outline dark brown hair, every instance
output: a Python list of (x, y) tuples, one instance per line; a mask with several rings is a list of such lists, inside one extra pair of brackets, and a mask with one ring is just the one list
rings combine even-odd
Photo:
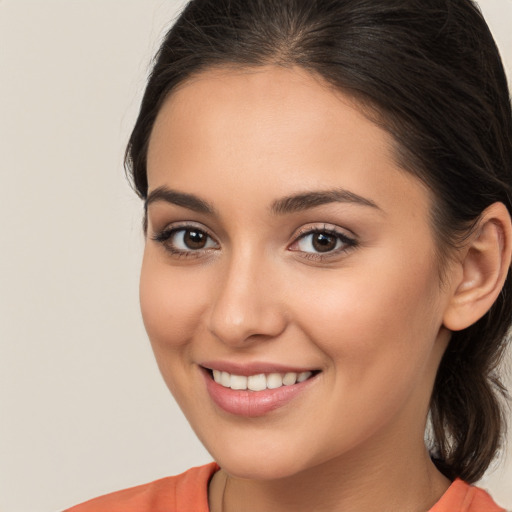
[[(359, 100), (364, 109), (373, 112), (373, 118), (393, 135), (397, 157), (401, 166), (421, 179), (434, 194), (432, 218), (441, 257), (460, 241), (488, 205), (501, 200), (511, 212), (512, 156), (512, 116), (506, 79), (498, 51), (481, 13), (471, 0), (192, 0), (166, 36), (156, 57), (139, 113), (126, 153), (126, 168), (140, 198), (147, 198), (146, 162), (148, 142), (155, 119), (164, 100), (173, 89), (193, 75), (212, 67), (231, 65), (249, 67), (265, 65), (298, 66), (322, 77), (334, 86)], [(504, 288), (490, 311), (470, 328), (454, 333), (439, 368), (431, 400), (432, 456), (439, 469), (450, 478), (460, 477), (471, 483), (481, 477), (500, 446), (505, 428), (502, 397), (506, 394), (496, 371), (506, 345), (506, 337), (512, 315), (512, 286), (509, 272)]]

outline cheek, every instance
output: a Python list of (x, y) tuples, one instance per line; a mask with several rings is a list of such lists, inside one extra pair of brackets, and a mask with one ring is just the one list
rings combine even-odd
[[(342, 377), (351, 382), (360, 382), (365, 379), (374, 379), (391, 384), (398, 379), (411, 377), (425, 365), (439, 329), (441, 317), (437, 299), (437, 276), (429, 261), (425, 260), (424, 265), (418, 265), (408, 271), (401, 264), (362, 266), (362, 270), (348, 269), (345, 276), (327, 275), (308, 289), (315, 290), (301, 301), (299, 317), (302, 323), (302, 328), (329, 357), (332, 363), (343, 367)], [(400, 367), (403, 376), (397, 375)], [(377, 259), (385, 262), (385, 257)]]
[(187, 345), (198, 325), (198, 319), (202, 316), (205, 291), (200, 278), (197, 273), (185, 272), (173, 268), (164, 264), (152, 254), (151, 250), (146, 250), (143, 261), (140, 282), (140, 301), (142, 314), (145, 327), (157, 357), (162, 350), (179, 350)]
[[(329, 400), (332, 406), (326, 409), (333, 412), (330, 418), (331, 431), (357, 442), (347, 432), (358, 432), (361, 439), (389, 422), (415, 411), (425, 410), (428, 405), (433, 374), (433, 348), (438, 332), (434, 285), (430, 281), (428, 272), (421, 276), (388, 267), (387, 272), (381, 273), (374, 266), (375, 274), (352, 272), (334, 286), (332, 276), (326, 279), (324, 286), (316, 287), (317, 292), (301, 303), (302, 330), (307, 332), (308, 337), (327, 357), (330, 370), (324, 374), (332, 393)], [(345, 427), (339, 427), (341, 417)]]

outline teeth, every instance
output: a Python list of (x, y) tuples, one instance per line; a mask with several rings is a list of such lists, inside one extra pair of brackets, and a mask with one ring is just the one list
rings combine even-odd
[(255, 391), (259, 391), (263, 390), (267, 388), (266, 376), (263, 374), (257, 374), (259, 375), (255, 375), (248, 377), (247, 381), (247, 388), (250, 390)]
[(230, 385), (231, 389), (238, 390), (243, 390), (247, 389), (248, 383), (248, 378), (245, 376), (231, 375), (230, 380)]
[(305, 371), (307, 372), (302, 372), (298, 375), (297, 382), (302, 382), (306, 380), (312, 376), (312, 372), (310, 371)]
[(221, 384), (225, 387), (230, 387), (231, 381), (231, 375), (227, 372), (221, 372)]
[(261, 391), (267, 389), (276, 389), (283, 386), (288, 386), (303, 382), (308, 379), (313, 375), (311, 371), (307, 371), (299, 373), (294, 372), (280, 373), (260, 374), (249, 376), (250, 377), (231, 374), (227, 372), (217, 370), (213, 370), (213, 377), (216, 383), (220, 384), (224, 387), (236, 390), (242, 390)]
[(266, 381), (267, 381), (266, 386), (267, 384), (268, 389), (275, 389), (281, 387), (283, 384), (283, 377), (281, 374), (277, 373), (273, 373), (268, 375)]
[(297, 380), (297, 373), (293, 372), (288, 372), (290, 373), (286, 373), (283, 378), (283, 384), (287, 386), (295, 384)]

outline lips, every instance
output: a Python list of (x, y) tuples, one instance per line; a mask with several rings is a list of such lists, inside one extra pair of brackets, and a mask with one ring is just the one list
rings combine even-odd
[(253, 417), (262, 416), (283, 407), (306, 391), (316, 382), (319, 371), (260, 365), (241, 366), (223, 363), (211, 363), (201, 365), (208, 393), (213, 402), (224, 411), (230, 414), (245, 417)]

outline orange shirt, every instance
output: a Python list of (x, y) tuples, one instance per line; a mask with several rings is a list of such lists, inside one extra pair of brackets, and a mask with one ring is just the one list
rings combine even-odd
[[(164, 478), (151, 483), (116, 492), (94, 499), (63, 512), (209, 512), (207, 494), (208, 483), (212, 475), (219, 469), (215, 462), (204, 466), (193, 468), (178, 476)], [(490, 496), (483, 490), (465, 483), (457, 478), (452, 484), (447, 491), (429, 512), (505, 512), (505, 510), (496, 505)]]

